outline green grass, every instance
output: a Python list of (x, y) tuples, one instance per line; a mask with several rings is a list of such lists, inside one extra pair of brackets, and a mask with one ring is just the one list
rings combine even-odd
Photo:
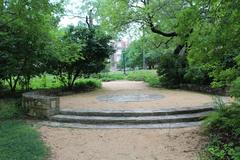
[(155, 87), (159, 87), (160, 85), (159, 77), (158, 76), (156, 72), (156, 70), (140, 70), (136, 71), (127, 71), (127, 73), (125, 76), (124, 73), (121, 71), (111, 72), (96, 74), (98, 75), (93, 75), (93, 77), (101, 79), (103, 81), (109, 81), (122, 80), (139, 81), (144, 81), (150, 85), (150, 86)]
[(81, 79), (77, 80), (74, 87), (80, 90), (86, 91), (87, 90), (93, 90), (99, 88), (101, 88), (102, 85), (101, 80), (93, 78), (88, 78), (90, 79)]
[(106, 72), (93, 75), (91, 76), (95, 78), (101, 79), (101, 80), (106, 82), (107, 81), (123, 80), (126, 79), (126, 75), (124, 75), (124, 73), (119, 71), (116, 71), (112, 72)]
[[(137, 71), (127, 71), (126, 75), (121, 71), (110, 72), (106, 72), (93, 75), (89, 78), (83, 79), (85, 78), (80, 78), (76, 81), (75, 85), (76, 84), (75, 88), (79, 87), (80, 88), (100, 88), (101, 86), (101, 81), (109, 81), (122, 80), (143, 81), (147, 82), (150, 86), (155, 87), (159, 87), (160, 83), (159, 78), (156, 72), (156, 70), (139, 70)], [(55, 77), (55, 76), (47, 74), (46, 74), (39, 77), (32, 78), (30, 84), (30, 88), (33, 89), (45, 89), (60, 88), (64, 87), (60, 80)], [(18, 84), (17, 89), (17, 90), (21, 90), (21, 88)], [(5, 85), (7, 88), (7, 85), (5, 81)], [(85, 85), (90, 85), (88, 86), (83, 86)]]
[(0, 160), (44, 160), (46, 157), (48, 153), (48, 149), (47, 148), (42, 141), (39, 134), (35, 129), (30, 126), (19, 120), (16, 120), (23, 117), (23, 111), (20, 106), (19, 100), (15, 99), (0, 99)]
[(35, 129), (24, 123), (19, 121), (2, 121), (4, 122), (0, 122), (0, 160), (42, 160), (46, 159), (48, 153), (48, 149), (44, 144), (40, 137), (40, 135)]
[(49, 75), (48, 74), (44, 75), (40, 77), (36, 77), (31, 80), (31, 88), (34, 89), (45, 89), (54, 88), (58, 88), (62, 87), (62, 85), (60, 81), (55, 77), (53, 75)]
[(23, 112), (19, 106), (18, 108), (19, 100), (15, 99), (0, 99), (0, 120), (4, 120), (13, 119), (19, 118), (23, 113)]
[[(57, 78), (52, 75), (43, 75), (45, 76), (33, 78), (31, 81), (31, 88), (34, 89), (44, 89), (59, 88), (63, 87), (62, 83)], [(94, 78), (78, 78), (75, 83), (74, 88), (85, 90), (90, 90), (98, 88), (101, 88), (101, 80)]]
[(127, 79), (129, 80), (140, 81), (144, 81), (150, 85), (150, 86), (155, 87), (159, 87), (160, 85), (159, 77), (158, 76), (156, 72), (156, 70), (141, 70), (137, 71), (133, 71), (129, 72), (128, 76), (127, 74)]

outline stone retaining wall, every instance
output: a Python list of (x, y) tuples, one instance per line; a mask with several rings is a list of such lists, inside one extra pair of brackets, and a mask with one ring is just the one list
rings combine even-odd
[(26, 109), (28, 111), (28, 115), (35, 118), (47, 119), (51, 116), (59, 113), (60, 105), (59, 97), (55, 96), (48, 95), (48, 92), (44, 91), (35, 91), (33, 92), (28, 92), (23, 94), (22, 97), (22, 104), (25, 110)]

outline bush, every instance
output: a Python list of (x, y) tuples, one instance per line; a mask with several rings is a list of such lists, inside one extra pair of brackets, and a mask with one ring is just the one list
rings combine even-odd
[(83, 91), (96, 89), (98, 88), (101, 88), (102, 84), (101, 85), (101, 80), (90, 78), (92, 79), (80, 79), (76, 81), (74, 85), (74, 89), (81, 90), (85, 90)]
[(240, 96), (240, 77), (238, 77), (234, 82), (233, 80), (230, 90), (230, 94), (235, 97), (239, 100)]
[(208, 75), (210, 71), (209, 70), (207, 67), (203, 67), (197, 66), (199, 67), (189, 67), (186, 72), (184, 76), (184, 78), (187, 83), (199, 85), (211, 85), (209, 84), (213, 81), (212, 80), (209, 76), (210, 75)]
[(102, 80), (103, 81), (110, 81), (121, 80), (125, 79), (125, 76), (123, 72), (119, 72), (118, 71), (114, 72), (106, 72), (108, 73), (104, 72), (106, 73), (102, 73), (95, 75), (93, 75), (94, 78), (98, 78)]
[(23, 122), (15, 121), (5, 121), (0, 123), (0, 160), (45, 160), (48, 154), (48, 149), (41, 140), (40, 135), (37, 131), (28, 125), (24, 124)]
[(42, 89), (57, 88), (62, 87), (62, 85), (60, 81), (55, 76), (47, 74), (44, 74), (44, 75), (36, 77), (31, 80), (31, 86), (29, 86), (33, 89)]
[(169, 54), (165, 54), (160, 57), (160, 63), (159, 61), (158, 71), (157, 71), (160, 78), (161, 85), (168, 88), (177, 88), (179, 85), (180, 84), (184, 82), (184, 78), (186, 66), (186, 57), (177, 55), (175, 55), (172, 53), (167, 53)]
[(209, 143), (204, 151), (206, 158), (207, 156), (206, 160), (239, 160), (240, 158), (240, 118), (239, 120), (240, 112), (240, 104), (236, 103), (229, 106), (224, 105), (220, 103), (216, 111), (211, 114), (205, 121), (205, 130), (209, 137)]
[(103, 81), (109, 81), (122, 80), (139, 81), (144, 81), (150, 85), (152, 87), (159, 87), (160, 85), (159, 77), (158, 76), (156, 72), (156, 70), (139, 70), (135, 71), (127, 71), (127, 73), (125, 76), (124, 73), (119, 71), (113, 72), (103, 73), (92, 75), (91, 77), (97, 78), (102, 80)]
[(138, 71), (134, 71), (130, 72), (129, 73), (126, 78), (129, 80), (138, 81), (143, 81), (147, 82), (150, 86), (155, 87), (159, 87), (160, 85), (159, 77), (158, 76), (155, 70), (142, 70)]
[(19, 118), (23, 113), (23, 110), (20, 109), (22, 108), (18, 106), (20, 106), (18, 101), (14, 100), (0, 100), (0, 120), (4, 120), (13, 119)]
[(213, 71), (210, 75), (214, 78), (212, 83), (211, 84), (212, 87), (215, 88), (220, 88), (229, 87), (230, 84), (236, 79), (239, 74), (239, 73), (238, 69), (232, 68), (228, 68), (230, 69), (222, 70), (218, 71), (218, 70)]

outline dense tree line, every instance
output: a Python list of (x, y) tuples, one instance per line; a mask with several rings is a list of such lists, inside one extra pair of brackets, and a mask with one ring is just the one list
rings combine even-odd
[(57, 1), (43, 0), (39, 1), (23, 0), (1, 0), (0, 4), (0, 77), (1, 85), (8, 84), (11, 91), (15, 91), (18, 86), (22, 86), (23, 89), (29, 89), (30, 84), (30, 80), (34, 77), (47, 73), (54, 74), (62, 81), (65, 86), (72, 87), (77, 78), (101, 71), (104, 68), (107, 58), (112, 54), (113, 50), (110, 43), (111, 38), (101, 31), (98, 27), (91, 24), (80, 24), (77, 26), (71, 26), (64, 28), (59, 28), (58, 24), (61, 16), (64, 12), (64, 8), (63, 1)]

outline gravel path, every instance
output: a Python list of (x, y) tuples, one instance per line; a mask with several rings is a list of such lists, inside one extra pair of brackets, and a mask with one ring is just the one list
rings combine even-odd
[[(39, 128), (43, 139), (51, 149), (52, 153), (50, 159), (53, 160), (197, 160), (197, 155), (201, 147), (206, 140), (200, 133), (199, 127), (172, 129), (80, 129), (58, 128), (43, 126)], [(162, 108), (184, 107), (197, 106), (212, 102), (212, 97), (208, 95), (192, 92), (177, 90), (156, 89), (148, 87), (144, 82), (116, 81), (114, 82), (105, 82), (102, 89), (88, 93), (84, 93), (68, 96), (61, 97), (61, 108), (108, 109), (117, 109)], [(148, 101), (140, 102), (109, 102), (99, 101), (96, 97), (106, 95), (116, 95), (141, 94), (159, 94), (165, 98)]]
[[(76, 94), (75, 95), (65, 96), (61, 97), (60, 100), (61, 108), (84, 109), (148, 109), (165, 108), (188, 107), (199, 106), (213, 101), (212, 96), (195, 92), (186, 91), (180, 90), (176, 90), (160, 89), (148, 87), (146, 83), (137, 81), (115, 81), (111, 82), (104, 82), (102, 89), (97, 90), (92, 92)], [(130, 95), (136, 95), (141, 94), (158, 95), (164, 97), (159, 99), (149, 101), (139, 102), (110, 102), (100, 101), (98, 97), (105, 96), (119, 95), (123, 96)]]
[(52, 153), (51, 160), (197, 160), (198, 153), (202, 145), (206, 140), (199, 134), (199, 128), (166, 129), (104, 129), (98, 130), (88, 129), (76, 129), (58, 128), (40, 127), (40, 131), (44, 140), (50, 146)]

